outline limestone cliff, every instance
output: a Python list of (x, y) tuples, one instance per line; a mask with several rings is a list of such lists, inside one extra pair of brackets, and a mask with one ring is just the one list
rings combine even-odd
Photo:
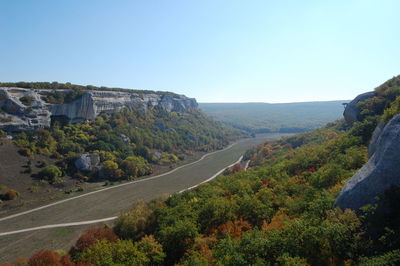
[(102, 112), (111, 112), (120, 110), (124, 107), (133, 108), (137, 108), (144, 111), (158, 107), (168, 112), (186, 112), (193, 108), (197, 108), (197, 103), (195, 99), (186, 97), (182, 95), (170, 94), (145, 93), (114, 91), (89, 90), (73, 101), (67, 104), (62, 104), (56, 105), (47, 103), (43, 99), (50, 90), (35, 90), (19, 88), (4, 87), (0, 89), (0, 129), (13, 131), (24, 130), (31, 130), (45, 127), (50, 125), (51, 117), (56, 116), (63, 116), (73, 123), (94, 119)]
[(369, 153), (370, 157), (367, 163), (347, 182), (336, 200), (336, 204), (343, 209), (349, 208), (355, 210), (367, 204), (372, 204), (376, 202), (376, 197), (382, 194), (392, 186), (400, 186), (400, 158), (399, 154), (400, 148), (400, 114), (392, 118), (386, 125), (380, 124), (375, 131), (369, 149)]

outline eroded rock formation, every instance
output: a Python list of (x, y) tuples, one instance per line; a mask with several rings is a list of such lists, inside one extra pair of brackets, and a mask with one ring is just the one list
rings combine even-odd
[(348, 208), (356, 210), (367, 204), (375, 204), (377, 196), (381, 195), (392, 186), (400, 186), (400, 158), (399, 154), (400, 150), (400, 114), (393, 117), (383, 128), (383, 124), (379, 125), (374, 134), (370, 147), (373, 149), (370, 153), (371, 157), (368, 161), (346, 184), (336, 200), (336, 205), (344, 209)]
[(360, 110), (357, 105), (360, 102), (376, 96), (376, 93), (374, 91), (365, 93), (359, 95), (347, 105), (343, 114), (344, 117), (347, 123), (351, 124), (355, 122), (363, 120), (362, 119), (362, 117), (360, 113)]
[(124, 107), (133, 108), (137, 108), (144, 111), (158, 107), (168, 112), (186, 112), (193, 108), (197, 108), (197, 103), (195, 99), (186, 97), (182, 95), (170, 94), (144, 93), (112, 91), (87, 91), (82, 95), (70, 103), (65, 104), (53, 105), (44, 101), (43, 97), (51, 91), (45, 90), (35, 90), (19, 88), (0, 88), (0, 129), (12, 131), (37, 129), (49, 126), (51, 121), (52, 116), (64, 117), (71, 122), (74, 123), (95, 119), (100, 113), (118, 111)]

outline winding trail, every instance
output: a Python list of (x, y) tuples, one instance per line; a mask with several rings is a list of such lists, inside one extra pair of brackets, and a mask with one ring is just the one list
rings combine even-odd
[(55, 228), (61, 227), (76, 226), (81, 225), (94, 224), (109, 221), (114, 220), (118, 217), (116, 216), (112, 217), (109, 217), (101, 219), (87, 221), (75, 222), (59, 224), (47, 225), (35, 227), (24, 229), (13, 231), (8, 232), (0, 233), (0, 236), (4, 236), (9, 235), (20, 233), (33, 231), (37, 230)]
[[(204, 155), (198, 160), (178, 167), (172, 170), (162, 174), (151, 177), (144, 178), (139, 180), (128, 182), (121, 184), (105, 188), (90, 192), (77, 196), (69, 198), (62, 200), (26, 211), (15, 214), (1, 218), (0, 217), (0, 222), (6, 220), (13, 218), (30, 213), (37, 211), (53, 206), (67, 202), (73, 200), (91, 195), (113, 189), (137, 183), (144, 182), (162, 177), (173, 173), (183, 168), (197, 163), (203, 160), (207, 157), (213, 154), (224, 151), (229, 149), (233, 146), (239, 142), (235, 142), (223, 149), (208, 153)], [(225, 167), (222, 171), (226, 169)], [(0, 232), (0, 236), (2, 235)]]
[[(76, 222), (58, 224), (46, 225), (42, 226), (34, 227), (18, 230), (0, 233), (0, 236), (4, 236), (9, 235), (20, 233), (46, 229), (63, 227), (76, 226), (81, 225), (94, 224), (114, 220), (118, 218), (118, 216), (114, 216), (110, 217), (93, 220)], [(177, 193), (181, 193), (185, 191), (193, 189), (204, 183), (208, 182), (212, 180), (222, 173), (222, 172), (238, 163), (240, 163), (243, 157), (242, 155), (236, 162), (222, 169), (208, 179), (200, 183), (193, 186), (180, 191)], [(4, 217), (8, 219), (15, 217), (28, 213), (42, 209), (48, 207), (56, 205), (56, 204), (50, 204), (45, 206), (31, 210), (27, 212), (16, 214), (18, 215)], [(55, 202), (58, 204), (65, 202), (60, 200), (59, 202)], [(70, 200), (78, 198), (77, 196), (73, 198), (69, 199)], [(95, 192), (100, 192), (105, 190), (97, 191)], [(158, 178), (163, 175), (159, 175)], [(86, 194), (81, 196), (88, 195)], [(171, 171), (167, 173), (171, 173)], [(146, 180), (141, 180), (144, 181)]]
[(279, 134), (266, 134), (255, 137), (241, 140), (223, 149), (206, 154), (196, 161), (176, 168), (166, 173), (101, 189), (55, 202), (36, 208), (0, 218), (0, 265), (19, 256), (29, 256), (42, 249), (67, 249), (71, 247), (79, 236), (88, 228), (106, 223), (112, 223), (121, 211), (130, 209), (134, 201), (139, 200), (147, 201), (158, 198), (164, 198), (172, 194), (192, 189), (205, 182), (209, 182), (223, 172), (225, 168), (236, 164), (245, 151), (269, 139), (275, 139), (283, 136)]

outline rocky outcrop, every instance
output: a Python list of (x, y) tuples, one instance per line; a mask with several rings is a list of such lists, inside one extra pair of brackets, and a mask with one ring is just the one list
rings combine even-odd
[(356, 210), (367, 204), (372, 204), (376, 202), (376, 197), (382, 194), (392, 186), (400, 186), (400, 158), (399, 154), (400, 148), (400, 114), (392, 118), (385, 126), (374, 133), (375, 139), (372, 143), (372, 147), (373, 151), (369, 160), (346, 184), (336, 200), (336, 205), (344, 209), (348, 208)]
[[(49, 126), (51, 121), (51, 117), (64, 117), (71, 122), (74, 123), (95, 119), (100, 113), (105, 112), (109, 113), (120, 110), (125, 107), (132, 108), (137, 108), (143, 111), (157, 107), (168, 112), (185, 112), (197, 107), (196, 99), (188, 98), (182, 95), (162, 93), (145, 93), (114, 91), (87, 91), (75, 100), (67, 104), (54, 105), (47, 103), (43, 100), (44, 96), (51, 91), (45, 90), (34, 90), (18, 88), (0, 88), (0, 105), (2, 112), (0, 112), (0, 128), (11, 131), (30, 130)], [(24, 98), (29, 100), (23, 102)]]
[(386, 124), (387, 123), (381, 122), (380, 121), (373, 132), (370, 143), (368, 149), (368, 158), (371, 158), (372, 156), (375, 152), (377, 148), (377, 145), (379, 137), (381, 134)]
[(75, 160), (74, 164), (77, 169), (79, 170), (88, 172), (98, 168), (100, 163), (100, 158), (99, 154), (95, 153), (91, 153), (93, 154), (82, 154), (79, 158)]
[(50, 120), (51, 114), (47, 107), (49, 105), (42, 100), (41, 95), (32, 90), (19, 88), (0, 88), (0, 129), (4, 129), (10, 131), (14, 131), (29, 130), (41, 128), (50, 124)]
[(348, 104), (347, 104), (344, 112), (343, 115), (347, 123), (351, 124), (355, 122), (363, 120), (362, 119), (362, 117), (360, 113), (360, 110), (357, 105), (360, 102), (364, 101), (368, 99), (376, 96), (376, 94), (373, 90), (372, 92), (368, 92), (363, 94), (358, 95), (357, 97)]

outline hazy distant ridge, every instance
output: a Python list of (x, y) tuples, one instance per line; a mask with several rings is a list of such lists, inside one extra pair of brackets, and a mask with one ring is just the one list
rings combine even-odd
[(350, 100), (339, 100), (335, 101), (304, 102), (290, 103), (277, 103), (273, 104), (269, 103), (199, 103), (199, 107), (207, 114), (219, 120), (232, 126), (254, 132), (300, 132), (310, 130), (324, 125), (341, 118), (344, 109), (342, 103), (346, 103)]

